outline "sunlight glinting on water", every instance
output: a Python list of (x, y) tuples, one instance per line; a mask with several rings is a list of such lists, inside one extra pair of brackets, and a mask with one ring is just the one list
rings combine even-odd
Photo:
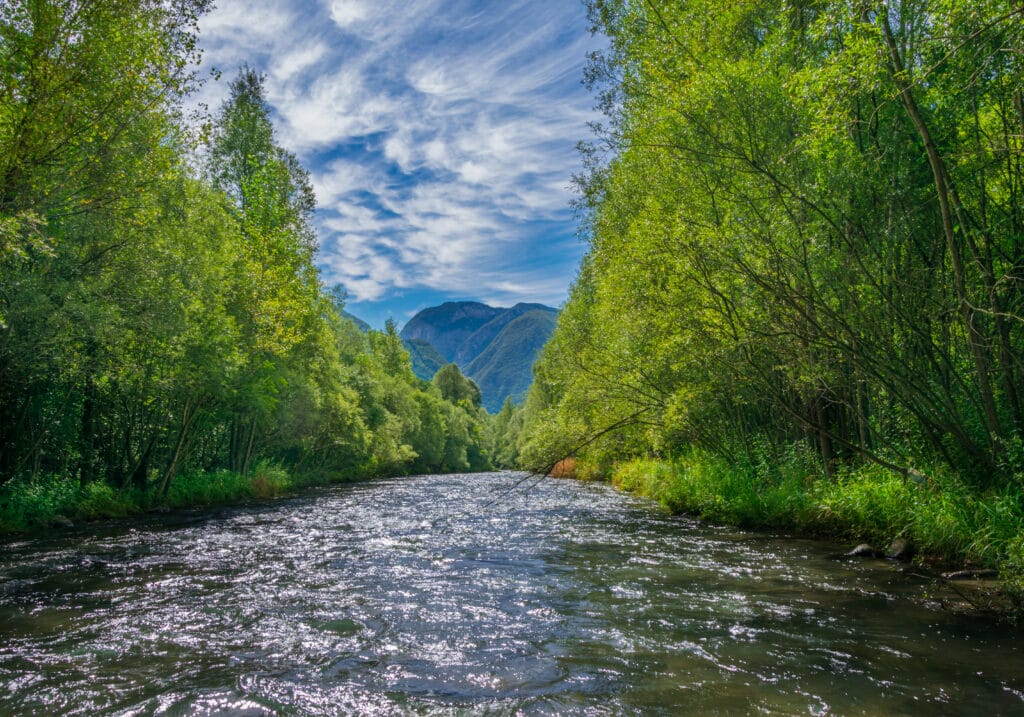
[(830, 558), (831, 546), (718, 529), (664, 515), (648, 504), (598, 485), (553, 480), (492, 500), (517, 478), (513, 473), (463, 476), (425, 476), (352, 486), (272, 503), (208, 512), (154, 517), (143, 527), (112, 524), (50, 539), (9, 544), (0, 565), (0, 714), (558, 714), (657, 713), (690, 714), (901, 714), (924, 711), (988, 715), (1024, 708), (1024, 659), (1009, 634), (920, 605), (921, 582), (882, 562), (848, 563)]

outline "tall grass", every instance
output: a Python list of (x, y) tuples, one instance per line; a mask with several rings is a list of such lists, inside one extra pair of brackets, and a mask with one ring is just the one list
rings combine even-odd
[(254, 498), (270, 498), (315, 481), (295, 478), (280, 466), (265, 462), (257, 465), (251, 474), (243, 475), (227, 471), (206, 472), (198, 471), (183, 474), (172, 482), (166, 497), (160, 496), (155, 488), (143, 491), (118, 489), (100, 480), (81, 487), (77, 481), (57, 476), (42, 476), (30, 479), (15, 479), (0, 487), (0, 533), (36, 531), (69, 519), (74, 522), (139, 514), (159, 505), (175, 508), (210, 505)]
[(296, 486), (289, 474), (282, 468), (273, 464), (262, 462), (256, 466), (251, 474), (245, 475), (225, 470), (210, 473), (204, 472), (193, 472), (184, 474), (172, 483), (166, 498), (166, 505), (172, 508), (223, 503), (248, 498), (271, 498), (286, 492)]
[(735, 465), (717, 457), (695, 452), (670, 461), (638, 460), (619, 465), (611, 479), (620, 488), (654, 499), (671, 511), (695, 514), (713, 521), (752, 528), (778, 529), (871, 543), (881, 548), (897, 537), (910, 539), (922, 553), (948, 562), (1000, 569), (1008, 580), (1019, 579), (1024, 586), (1024, 499), (1014, 486), (998, 491), (976, 492), (952, 476), (937, 473), (926, 485), (908, 481), (876, 465), (865, 465), (845, 470), (832, 480), (825, 480), (812, 460), (793, 452), (771, 470), (758, 465)]
[(31, 480), (21, 479), (12, 480), (0, 488), (0, 532), (24, 532), (48, 526), (60, 519), (88, 520), (103, 517), (117, 517), (139, 512), (142, 496), (134, 492), (120, 491), (102, 482), (91, 483), (83, 487), (76, 482), (54, 476), (41, 476)]

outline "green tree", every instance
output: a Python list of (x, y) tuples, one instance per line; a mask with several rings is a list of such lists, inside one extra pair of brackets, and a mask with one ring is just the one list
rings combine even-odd
[(457, 365), (453, 363), (449, 363), (439, 369), (436, 373), (431, 382), (440, 392), (443, 398), (452, 403), (462, 405), (470, 409), (480, 408), (481, 402), (481, 392), (475, 383), (470, 379), (464, 376)]
[(593, 22), (611, 41), (588, 71), (610, 120), (587, 155), (588, 171), (579, 181), (591, 247), (554, 337), (543, 355), (524, 411), (523, 460), (544, 463), (584, 442), (590, 459), (676, 451), (696, 445), (738, 462), (798, 441), (815, 447), (826, 475), (848, 462), (869, 460), (910, 476), (918, 464), (944, 463), (983, 484), (1007, 480), (1020, 439), (1018, 386), (1021, 366), (1020, 217), (1020, 8), (1005, 2), (776, 3), (642, 2), (596, 0), (589, 5)]
[(321, 315), (319, 277), (312, 260), (317, 246), (310, 222), (315, 201), (307, 175), (292, 155), (275, 144), (269, 108), (263, 96), (263, 78), (247, 66), (230, 85), (230, 94), (216, 118), (207, 158), (207, 174), (213, 184), (231, 199), (236, 220), (244, 239), (234, 270), (230, 310), (240, 328), (245, 362), (234, 385), (233, 414), (229, 445), (229, 465), (232, 470), (246, 474), (253, 464), (260, 435), (270, 427), (290, 370), (289, 363), (302, 355), (301, 344), (317, 334)]

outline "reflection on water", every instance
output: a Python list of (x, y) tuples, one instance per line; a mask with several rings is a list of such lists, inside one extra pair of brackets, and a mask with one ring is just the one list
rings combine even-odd
[(211, 512), (153, 517), (144, 523), (93, 526), (49, 539), (9, 543), (0, 557), (0, 714), (136, 715), (533, 714), (753, 714), (975, 715), (1024, 714), (1024, 655), (1006, 629), (924, 607), (906, 596), (919, 596), (928, 583), (882, 562), (844, 563), (829, 558), (835, 547), (712, 528), (659, 513), (648, 504), (597, 485), (547, 479), (493, 501), (520, 477), (513, 473), (429, 476), (362, 484), (278, 502)]

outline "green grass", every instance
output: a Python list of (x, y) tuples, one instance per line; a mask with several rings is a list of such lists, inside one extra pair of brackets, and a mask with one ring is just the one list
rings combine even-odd
[(210, 473), (202, 472), (187, 473), (177, 478), (171, 485), (166, 498), (166, 505), (173, 508), (224, 503), (250, 498), (271, 498), (298, 487), (295, 482), (283, 468), (269, 463), (260, 463), (250, 475), (244, 475), (225, 470)]
[(308, 485), (326, 483), (322, 476), (310, 475), (294, 476), (276, 464), (261, 462), (249, 475), (243, 475), (227, 471), (204, 472), (196, 471), (183, 474), (172, 482), (166, 498), (159, 496), (154, 488), (145, 491), (117, 489), (99, 480), (82, 487), (76, 481), (56, 476), (43, 476), (32, 479), (15, 479), (0, 487), (0, 533), (25, 533), (44, 529), (64, 519), (78, 522), (139, 514), (158, 506), (180, 508), (236, 502), (247, 499), (268, 499)]
[(876, 465), (866, 465), (845, 470), (833, 480), (825, 480), (813, 462), (793, 453), (772, 471), (760, 466), (734, 466), (719, 458), (695, 452), (671, 461), (637, 460), (618, 466), (611, 479), (620, 488), (656, 500), (671, 512), (694, 514), (716, 522), (751, 528), (778, 529), (869, 543), (881, 548), (897, 537), (910, 539), (921, 553), (948, 563), (999, 569), (1008, 584), (1019, 583), (1024, 589), (1024, 499), (1016, 487), (980, 493), (972, 490), (954, 477), (937, 473), (924, 485), (905, 479)]
[(799, 471), (782, 472), (774, 479), (733, 468), (719, 458), (693, 454), (688, 459), (669, 462), (645, 460), (634, 461), (618, 467), (612, 477), (612, 482), (621, 488), (655, 500), (671, 512), (696, 514), (713, 521), (753, 528), (787, 528), (804, 530), (815, 522), (815, 505), (807, 477)]
[(117, 517), (136, 513), (143, 509), (145, 496), (133, 492), (119, 491), (104, 483), (93, 483), (83, 487), (75, 482), (53, 476), (45, 476), (32, 480), (14, 480), (0, 487), (0, 532), (26, 532), (50, 526), (59, 518), (74, 520), (88, 520), (103, 517)]

